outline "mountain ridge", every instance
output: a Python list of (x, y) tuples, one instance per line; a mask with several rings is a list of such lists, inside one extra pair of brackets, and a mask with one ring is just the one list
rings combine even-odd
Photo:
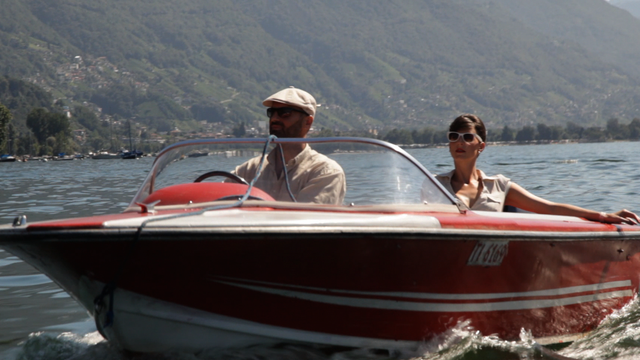
[[(640, 41), (630, 39), (628, 32), (621, 32), (625, 49), (611, 40), (614, 32), (584, 40), (578, 34), (604, 32), (603, 25), (620, 18), (640, 30), (640, 22), (600, 0), (589, 0), (576, 10), (577, 0), (527, 2), (523, 0), (423, 1), (393, 1), (381, 3), (354, 0), (346, 3), (334, 0), (299, 3), (291, 0), (256, 1), (150, 0), (139, 4), (118, 0), (8, 0), (8, 10), (0, 17), (0, 69), (2, 73), (36, 82), (70, 103), (96, 103), (106, 115), (130, 117), (156, 128), (166, 128), (177, 121), (196, 128), (195, 119), (255, 125), (265, 119), (260, 100), (283, 87), (294, 85), (309, 91), (323, 104), (315, 124), (339, 130), (362, 129), (418, 128), (429, 125), (443, 126), (458, 113), (475, 112), (493, 126), (521, 126), (537, 123), (560, 124), (575, 120), (585, 124), (602, 124), (611, 117), (630, 119), (637, 116), (639, 73), (631, 69), (627, 60), (640, 53)], [(60, 81), (60, 65), (72, 66), (74, 56), (89, 60), (103, 57), (119, 72), (103, 70), (101, 86), (86, 79)], [(128, 91), (139, 100), (130, 103), (109, 97)], [(566, 24), (553, 28), (552, 13), (564, 15)], [(600, 12), (602, 21), (592, 20)], [(571, 16), (572, 10), (584, 18)]]

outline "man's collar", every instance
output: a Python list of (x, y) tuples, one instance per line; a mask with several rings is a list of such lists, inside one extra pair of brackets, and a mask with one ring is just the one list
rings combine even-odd
[[(308, 156), (309, 156), (311, 150), (310, 146), (306, 143), (304, 145), (304, 149), (297, 154), (294, 158), (289, 161), (294, 161), (294, 164), (298, 163), (303, 159)], [(277, 153), (278, 146), (277, 146), (268, 154), (267, 159), (270, 163), (275, 161), (275, 157)], [(280, 156), (279, 153), (278, 156)]]

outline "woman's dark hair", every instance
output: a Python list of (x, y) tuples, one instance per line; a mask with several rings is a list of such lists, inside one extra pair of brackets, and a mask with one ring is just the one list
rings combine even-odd
[(462, 114), (455, 119), (451, 124), (449, 128), (449, 131), (459, 132), (469, 128), (473, 128), (480, 137), (482, 138), (483, 142), (486, 142), (487, 131), (483, 122), (480, 118), (475, 115), (471, 114)]

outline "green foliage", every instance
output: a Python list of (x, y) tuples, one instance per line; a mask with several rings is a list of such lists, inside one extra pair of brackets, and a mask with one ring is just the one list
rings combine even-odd
[(411, 131), (404, 129), (393, 129), (384, 136), (383, 140), (393, 143), (400, 144), (413, 144), (414, 142)]
[(568, 122), (566, 126), (566, 133), (569, 139), (578, 139), (582, 138), (584, 132), (584, 128), (581, 126), (573, 122)]
[(628, 126), (629, 130), (628, 135), (629, 133), (629, 139), (634, 140), (640, 140), (640, 119), (636, 118), (631, 121), (631, 122)]
[(119, 84), (114, 86), (98, 90), (91, 96), (90, 100), (102, 108), (102, 112), (109, 115), (116, 115), (127, 118), (135, 117), (140, 121), (148, 123), (154, 119), (171, 119), (186, 120), (191, 118), (190, 113), (174, 101), (160, 94), (152, 92), (145, 92), (139, 91), (133, 86), (125, 84)]
[(334, 137), (335, 135), (334, 131), (332, 129), (328, 128), (322, 128), (320, 131), (312, 135), (312, 137)]
[(516, 137), (516, 141), (531, 141), (535, 139), (535, 128), (531, 126), (525, 126), (517, 132)]
[(553, 140), (557, 141), (562, 139), (564, 134), (562, 127), (556, 126), (548, 126), (545, 124), (537, 124), (537, 134), (536, 138), (539, 140), (545, 140), (549, 141)]
[(245, 124), (246, 123), (242, 122), (240, 123), (232, 129), (232, 134), (235, 136), (233, 137), (239, 138), (244, 137), (246, 133)]
[(34, 136), (30, 133), (25, 133), (16, 139), (16, 150), (15, 154), (20, 155), (31, 154), (35, 154), (39, 153), (39, 147), (37, 141)]
[(223, 106), (215, 104), (209, 105), (201, 104), (197, 104), (192, 106), (190, 110), (193, 117), (197, 120), (205, 120), (210, 123), (217, 122), (223, 122), (225, 119), (225, 113), (226, 111)]
[(75, 106), (72, 114), (73, 118), (82, 126), (90, 132), (95, 132), (95, 136), (104, 137), (109, 137), (109, 128), (107, 123), (100, 120), (96, 115), (96, 114), (87, 107), (78, 105), (79, 106)]
[(583, 133), (583, 138), (589, 141), (605, 141), (606, 139), (606, 133), (601, 128), (597, 127), (587, 127)]
[(70, 125), (69, 120), (66, 115), (58, 113), (49, 112), (42, 108), (36, 108), (31, 111), (27, 117), (26, 124), (33, 133), (38, 143), (45, 144), (47, 154), (52, 155), (53, 153), (66, 152), (68, 145), (70, 133)]
[(134, 103), (138, 96), (134, 87), (123, 84), (117, 84), (117, 85), (99, 90), (93, 94), (90, 100), (102, 108), (102, 111), (106, 114), (113, 115), (117, 114), (124, 117), (131, 117), (135, 115)]
[(415, 131), (412, 133), (412, 137), (415, 142), (419, 144), (430, 144), (438, 141), (442, 137), (444, 137), (444, 135), (440, 133), (429, 127), (426, 127), (419, 131)]
[(607, 121), (606, 131), (614, 139), (619, 140), (626, 139), (628, 135), (627, 130), (628, 130), (626, 126), (622, 126), (617, 118), (612, 118)]
[[(540, 123), (535, 126), (525, 126), (516, 131), (507, 126), (503, 127), (501, 131), (488, 131), (488, 141), (511, 142), (509, 141), (528, 142), (537, 140), (543, 143), (557, 141), (565, 139), (591, 141), (626, 140), (636, 141), (640, 140), (640, 118), (635, 118), (628, 124), (623, 124), (616, 118), (612, 118), (607, 121), (607, 128), (591, 127), (585, 128), (570, 121), (565, 128), (558, 126), (548, 126)], [(399, 144), (439, 144), (446, 143), (446, 131), (427, 127), (420, 130), (393, 129), (381, 137), (383, 140)]]
[[(194, 120), (253, 124), (263, 111), (260, 101), (273, 92), (291, 85), (310, 91), (324, 105), (315, 126), (336, 128), (340, 131), (438, 126), (440, 120), (465, 112), (475, 112), (497, 124), (518, 127), (528, 124), (564, 125), (568, 120), (579, 118), (584, 126), (599, 125), (608, 117), (631, 118), (640, 99), (638, 79), (640, 72), (634, 61), (640, 56), (640, 46), (636, 40), (640, 22), (600, 1), (569, 0), (565, 2), (513, 0), (431, 1), (376, 2), (366, 1), (312, 0), (304, 4), (290, 0), (247, 2), (228, 0), (156, 0), (126, 2), (113, 0), (5, 0), (0, 18), (0, 72), (46, 84), (58, 97), (95, 102), (106, 113), (166, 128), (168, 123)], [(32, 107), (50, 107), (50, 103), (18, 107), (22, 114), (5, 102), (18, 121), (18, 129)], [(79, 75), (68, 69), (77, 54), (86, 60)], [(103, 56), (112, 67), (93, 61)]]
[[(492, 2), (507, 12), (506, 16), (513, 16), (520, 22), (543, 34), (578, 44), (589, 52), (606, 61), (617, 64), (621, 68), (628, 73), (636, 76), (640, 75), (640, 71), (635, 60), (640, 52), (640, 44), (637, 40), (637, 35), (640, 31), (640, 22), (628, 13), (613, 7), (606, 2), (594, 0), (567, 0), (560, 2), (552, 0), (540, 0), (536, 1), (522, 0), (497, 0)], [(473, 0), (481, 3), (486, 0)], [(637, 2), (634, 9), (639, 9)], [(633, 4), (630, 0), (627, 4)]]
[(14, 122), (18, 130), (26, 130), (25, 123), (26, 116), (33, 108), (38, 107), (52, 109), (53, 97), (40, 87), (14, 78), (13, 77), (0, 77), (0, 103), (4, 104), (9, 109), (13, 115)]
[(9, 109), (0, 103), (0, 150), (4, 148), (7, 140), (8, 132), (8, 127), (9, 123), (12, 118), (12, 115)]
[(507, 125), (506, 124), (502, 130), (500, 140), (506, 142), (515, 140), (514, 139), (514, 133), (512, 129)]

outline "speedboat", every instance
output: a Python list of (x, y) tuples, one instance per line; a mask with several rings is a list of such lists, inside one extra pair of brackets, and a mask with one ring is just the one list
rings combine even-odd
[[(505, 340), (518, 340), (523, 329), (542, 345), (572, 341), (592, 331), (605, 317), (631, 302), (640, 284), (640, 226), (606, 224), (573, 217), (525, 213), (471, 211), (445, 190), (424, 166), (400, 147), (374, 139), (352, 138), (269, 139), (217, 139), (184, 141), (165, 148), (156, 158), (147, 177), (126, 209), (115, 214), (29, 223), (24, 216), (15, 217), (14, 223), (0, 226), (0, 245), (46, 274), (88, 310), (101, 334), (116, 347), (138, 352), (192, 351), (290, 342), (411, 352), (463, 322), (485, 335), (495, 335)], [(239, 179), (233, 172), (238, 165), (257, 155), (263, 159), (274, 147), (302, 142), (339, 163), (345, 173), (348, 188), (342, 205), (277, 201), (254, 184), (255, 179)], [(210, 156), (194, 157), (188, 155), (207, 152)]]

